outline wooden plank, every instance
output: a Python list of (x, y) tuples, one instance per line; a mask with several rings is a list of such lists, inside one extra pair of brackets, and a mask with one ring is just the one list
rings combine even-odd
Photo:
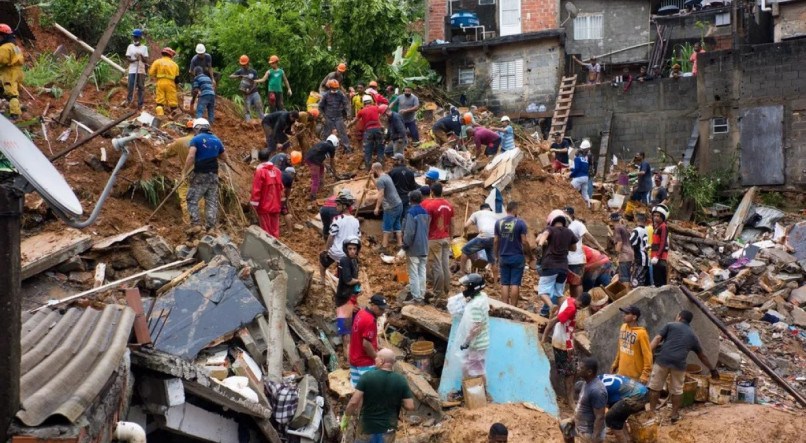
[[(96, 50), (92, 46), (81, 40), (76, 36), (66, 29), (57, 23), (53, 23), (53, 27), (59, 31), (84, 49), (91, 53), (92, 53)], [(127, 70), (123, 67), (114, 62), (114, 61), (103, 55), (99, 58), (122, 74), (127, 74)]]
[(91, 236), (70, 227), (56, 232), (46, 232), (27, 238), (21, 242), (20, 248), (21, 254), (21, 275), (24, 280), (47, 270), (90, 248), (92, 244)]
[(121, 242), (134, 235), (143, 232), (145, 232), (151, 229), (151, 225), (146, 225), (139, 228), (133, 230), (113, 236), (107, 237), (99, 241), (95, 242), (92, 246), (92, 250), (102, 250), (107, 248), (118, 242)]
[(488, 298), (488, 300), (491, 310), (506, 313), (507, 318), (516, 321), (534, 323), (538, 325), (548, 323), (549, 320), (539, 315), (516, 307), (493, 298)]
[(407, 305), (402, 308), (401, 313), (404, 318), (408, 320), (429, 332), (447, 342), (449, 337), (452, 322), (450, 315), (446, 312), (429, 305), (418, 306), (414, 305)]
[(79, 78), (72, 90), (71, 94), (65, 106), (60, 115), (59, 120), (62, 124), (66, 124), (69, 120), (69, 116), (78, 98), (101, 57), (118, 24), (129, 7), (132, 0), (119, 0), (118, 8), (109, 21), (106, 29), (102, 35)]
[(206, 266), (206, 262), (202, 261), (183, 272), (178, 276), (169, 282), (158, 289), (156, 295), (159, 296), (165, 293), (169, 290), (181, 284), (194, 273)]
[(313, 332), (297, 315), (290, 310), (286, 309), (286, 321), (291, 330), (307, 345), (324, 357), (329, 357), (330, 354), (325, 346), (321, 341), (318, 335)]
[(607, 170), (608, 153), (609, 147), (610, 133), (612, 122), (612, 111), (607, 113), (605, 118), (604, 129), (602, 135), (598, 157), (596, 177), (600, 179), (603, 179)]
[(144, 345), (152, 343), (147, 323), (140, 293), (138, 288), (128, 288), (123, 292), (125, 293), (126, 303), (135, 313), (135, 318), (133, 326), (136, 342), (139, 345)]
[(758, 187), (752, 186), (745, 194), (742, 200), (736, 210), (728, 226), (725, 234), (724, 241), (732, 241), (741, 234), (744, 223), (748, 213), (752, 206), (753, 200)]

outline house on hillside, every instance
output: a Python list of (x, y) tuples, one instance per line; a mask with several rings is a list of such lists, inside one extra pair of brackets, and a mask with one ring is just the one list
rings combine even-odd
[(564, 32), (559, 26), (558, 2), (551, 0), (429, 0), (427, 4), (426, 43), (420, 50), (431, 64), (432, 68), (442, 75), (448, 92), (458, 102), (484, 105), (495, 111), (525, 111), (529, 105), (552, 107), (564, 65), (562, 48)]
[(774, 22), (774, 42), (780, 42), (786, 40), (806, 37), (806, 0), (771, 0), (766, 2), (771, 10)]

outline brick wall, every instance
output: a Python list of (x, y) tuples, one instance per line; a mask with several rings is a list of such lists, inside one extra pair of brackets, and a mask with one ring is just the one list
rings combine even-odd
[(427, 15), (426, 26), (426, 43), (436, 40), (445, 40), (445, 17), (448, 11), (448, 0), (426, 0), (427, 4), (426, 17)]
[(521, 27), (523, 33), (533, 32), (548, 29), (554, 29), (558, 27), (558, 17), (557, 10), (558, 2), (555, 0), (521, 0)]
[(608, 112), (614, 115), (611, 123), (609, 159), (613, 154), (628, 161), (638, 152), (644, 151), (652, 164), (665, 153), (675, 159), (681, 158), (693, 127), (697, 106), (697, 92), (695, 78), (682, 78), (678, 80), (664, 79), (643, 83), (635, 83), (626, 94), (621, 87), (615, 88), (608, 84), (598, 85), (577, 85), (571, 113), (581, 113), (585, 116), (571, 117), (571, 127), (566, 133), (577, 141), (589, 136), (597, 155)]
[[(740, 129), (738, 118), (744, 110), (754, 107), (772, 105), (784, 105), (783, 144), (786, 185), (806, 185), (806, 123), (803, 118), (806, 113), (806, 67), (803, 62), (806, 58), (806, 40), (794, 40), (789, 42), (751, 46), (735, 50), (706, 52), (698, 57), (698, 68), (699, 110), (701, 122), (701, 139), (698, 164), (705, 169), (718, 167), (725, 158), (736, 158), (741, 162)], [(724, 135), (710, 135), (710, 122), (713, 117), (726, 117), (729, 123), (729, 133)], [(780, 149), (781, 145), (768, 147), (764, 149)]]

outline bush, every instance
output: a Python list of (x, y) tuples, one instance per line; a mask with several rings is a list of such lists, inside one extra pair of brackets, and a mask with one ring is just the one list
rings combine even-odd
[[(49, 53), (41, 53), (31, 67), (25, 69), (25, 84), (35, 87), (47, 87), (55, 85), (65, 89), (71, 89), (76, 83), (88, 61), (88, 56), (77, 57), (70, 55), (58, 58)], [(99, 87), (116, 82), (120, 79), (121, 74), (102, 61), (98, 63), (90, 79)]]

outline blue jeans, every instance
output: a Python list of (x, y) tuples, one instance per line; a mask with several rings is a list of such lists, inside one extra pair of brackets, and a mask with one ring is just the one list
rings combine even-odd
[(382, 224), (382, 232), (387, 233), (392, 233), (401, 232), (401, 217), (403, 213), (403, 207), (402, 203), (392, 208), (388, 209), (384, 209), (383, 213)]
[(253, 110), (256, 113), (257, 117), (262, 120), (264, 115), (263, 112), (263, 106), (262, 102), (261, 97), (258, 91), (254, 91), (254, 92), (248, 95), (244, 98), (245, 118), (247, 121), (251, 119), (251, 114)]
[(133, 97), (134, 89), (137, 88), (137, 106), (142, 108), (144, 101), (144, 96), (145, 80), (146, 74), (133, 74), (129, 73), (128, 76), (127, 101), (131, 104)]
[(477, 236), (468, 242), (461, 250), (463, 254), (469, 257), (478, 252), (484, 249), (488, 263), (494, 264), (495, 262), (493, 251), (494, 238), (483, 238)]
[(649, 198), (650, 192), (647, 192), (635, 191), (631, 197), (631, 200), (638, 201), (646, 205), (650, 204), (649, 203)]
[(364, 160), (365, 165), (368, 171), (372, 162), (372, 155), (375, 154), (376, 159), (375, 161), (383, 164), (384, 160), (383, 131), (379, 127), (374, 129), (365, 130), (363, 138)]
[(419, 142), (420, 139), (418, 129), (416, 122), (416, 120), (411, 120), (413, 121), (408, 121), (404, 122), (404, 125), (410, 134), (412, 139), (415, 143)]
[(214, 122), (215, 106), (215, 95), (205, 95), (200, 97), (199, 95), (196, 110), (196, 118), (201, 118), (206, 110), (207, 114), (207, 119), (211, 126)]

